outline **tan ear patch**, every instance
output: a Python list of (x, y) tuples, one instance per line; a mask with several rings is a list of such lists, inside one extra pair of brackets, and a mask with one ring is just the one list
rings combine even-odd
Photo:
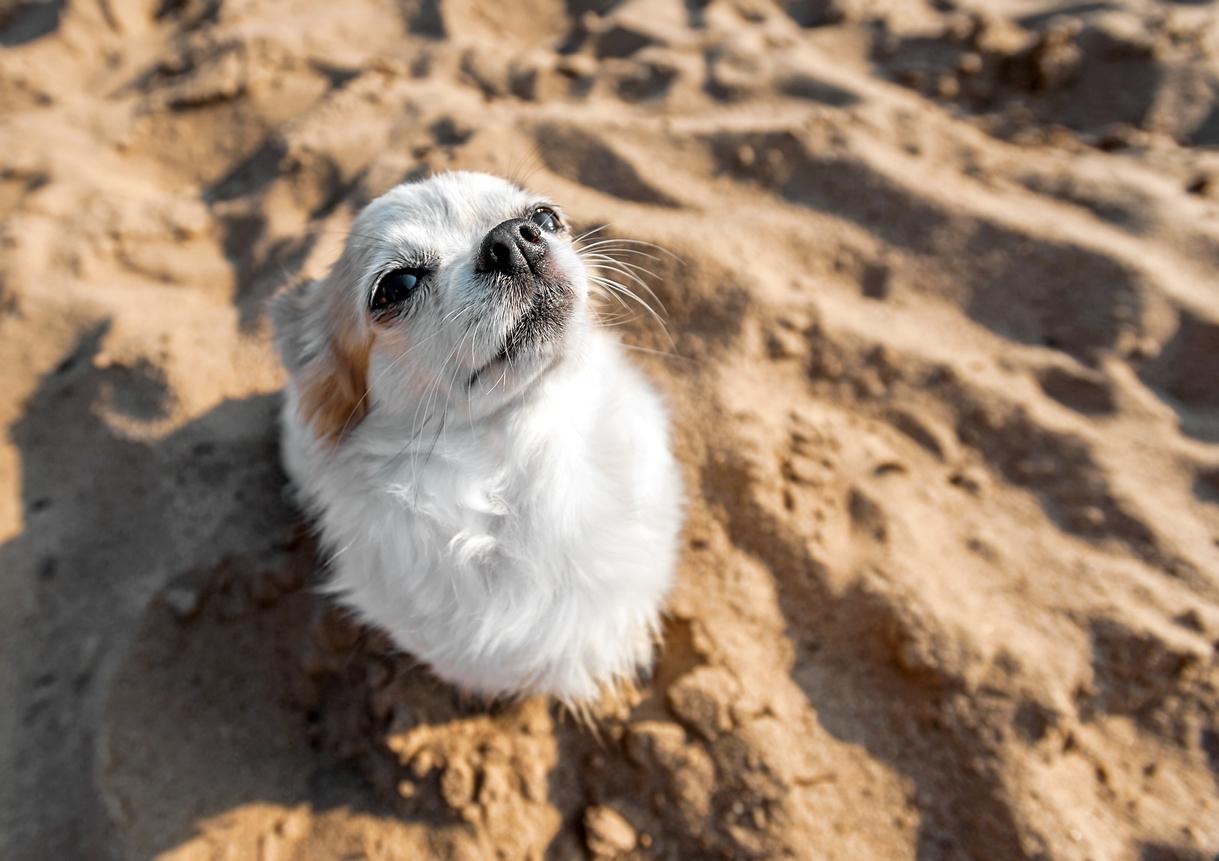
[(333, 445), (358, 424), (368, 412), (367, 387), (372, 334), (358, 312), (343, 301), (344, 292), (334, 288), (350, 281), (342, 259), (326, 280), (305, 282), (283, 290), (274, 297), (269, 307), (277, 351), (299, 390), (300, 395), (299, 412), (303, 421), (311, 425), (318, 436)]
[(312, 363), (301, 376), (301, 416), (311, 423), (319, 436), (335, 445), (349, 429), (356, 427), (368, 411), (368, 343), (346, 345), (337, 339), (325, 356)]
[(334, 327), (326, 350), (304, 368), (300, 376), (301, 404), (300, 408), (303, 419), (312, 424), (317, 435), (332, 444), (337, 444), (343, 436), (361, 421), (368, 411), (367, 390), (369, 357), (371, 345), (369, 335), (359, 331), (357, 325), (347, 322)]

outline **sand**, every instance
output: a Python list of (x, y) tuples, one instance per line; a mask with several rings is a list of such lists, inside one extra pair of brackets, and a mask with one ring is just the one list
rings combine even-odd
[[(1209, 859), (1219, 847), (1219, 2), (1031, 0), (686, 0), (353, 0), (343, 3), (219, 0), (0, 3), (0, 479), (0, 859), (607, 859)], [(655, 677), (591, 729), (541, 700), (487, 706), (460, 696), (315, 599), (317, 548), (284, 492), (274, 418), (282, 377), (270, 352), (264, 302), (284, 282), (325, 272), (359, 207), (398, 181), (451, 167), (499, 171), (556, 197), (583, 228), (664, 247), (647, 265), (671, 338), (644, 313), (619, 321), (621, 334), (670, 403), (690, 503), (683, 558)]]

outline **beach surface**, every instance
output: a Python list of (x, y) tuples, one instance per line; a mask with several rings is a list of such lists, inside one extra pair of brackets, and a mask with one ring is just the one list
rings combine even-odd
[[(334, 4), (293, 0), (8, 0), (0, 4), (0, 622), (0, 859), (916, 859), (1202, 861), (1219, 854), (1219, 3), (1194, 0), (793, 0), (354, 0)], [(276, 416), (283, 379), (270, 347), (265, 302), (280, 286), (328, 271), (360, 207), (398, 182), (453, 168), (499, 172), (561, 202), (578, 230), (660, 246), (633, 256), (664, 320), (607, 302), (604, 311), (669, 404), (689, 502), (682, 561), (654, 677), (590, 728), (540, 699), (488, 706), (462, 697), (314, 596), (322, 562), (279, 469)]]

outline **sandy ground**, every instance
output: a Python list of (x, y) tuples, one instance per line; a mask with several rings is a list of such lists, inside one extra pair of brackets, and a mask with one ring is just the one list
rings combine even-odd
[[(283, 0), (8, 1), (0, 4), (0, 518), (0, 859), (491, 858), (1206, 859), (1219, 849), (1219, 2), (1034, 0), (520, 0), (353, 0), (339, 4)], [(621, 326), (644, 366), (669, 397), (691, 502), (684, 557), (656, 676), (633, 703), (590, 731), (542, 701), (486, 708), (458, 696), (314, 600), (315, 547), (285, 498), (273, 420), (281, 377), (268, 348), (264, 300), (288, 279), (324, 272), (359, 206), (400, 180), (453, 166), (505, 172), (559, 199), (582, 227), (660, 244), (678, 257), (647, 261), (674, 343), (643, 314)]]

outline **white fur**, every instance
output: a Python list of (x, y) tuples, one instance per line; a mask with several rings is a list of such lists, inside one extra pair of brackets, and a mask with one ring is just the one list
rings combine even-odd
[[(541, 200), (500, 179), (481, 174), (455, 173), (399, 186), (374, 202), (358, 217), (346, 250), (329, 278), (306, 288), (274, 316), (280, 350), (291, 373), (282, 417), (284, 462), (331, 555), (328, 591), (452, 684), (484, 695), (545, 692), (571, 702), (585, 701), (650, 666), (663, 601), (673, 581), (681, 517), (680, 486), (661, 400), (626, 357), (616, 339), (595, 324), (588, 308), (588, 281), (583, 263), (566, 234), (548, 236), (549, 250), (575, 295), (575, 311), (561, 338), (466, 385), (471, 375), (497, 354), (515, 318), (473, 270), (480, 242), (491, 228), (538, 205)], [(367, 413), (333, 444), (301, 417), (300, 366), (325, 347), (335, 292), (370, 330)], [(378, 275), (397, 261), (420, 259), (420, 254), (438, 266), (432, 291), (407, 319), (382, 328), (368, 323), (367, 300)]]

